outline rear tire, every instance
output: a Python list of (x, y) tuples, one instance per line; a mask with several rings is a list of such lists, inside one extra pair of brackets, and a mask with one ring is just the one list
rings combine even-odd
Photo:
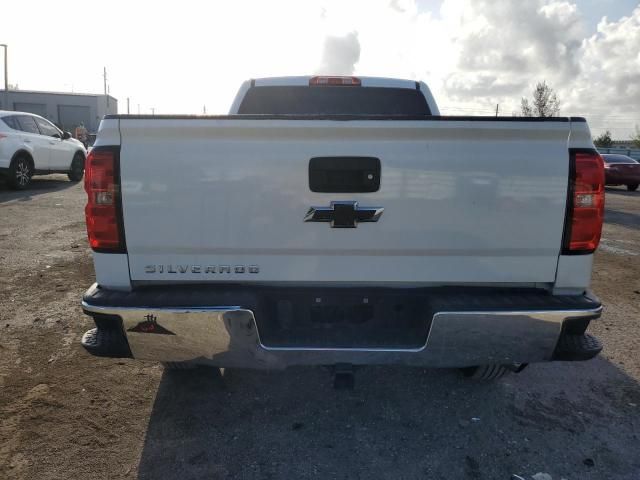
[(20, 155), (13, 159), (9, 168), (9, 172), (8, 179), (10, 187), (16, 190), (23, 190), (27, 188), (31, 181), (31, 178), (33, 174), (33, 167), (30, 159), (25, 155)]
[(83, 179), (85, 164), (85, 159), (83, 155), (79, 152), (74, 155), (68, 175), (69, 180), (73, 182), (78, 182)]
[(462, 371), (465, 376), (474, 380), (485, 381), (490, 381), (498, 379), (502, 377), (510, 371), (510, 369), (501, 364), (492, 364), (490, 365), (485, 365), (463, 368)]
[(631, 185), (627, 185), (627, 190), (630, 191), (636, 191), (638, 188), (639, 184), (629, 184)]

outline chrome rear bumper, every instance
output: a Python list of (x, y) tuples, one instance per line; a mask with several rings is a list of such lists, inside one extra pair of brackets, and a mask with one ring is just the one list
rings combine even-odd
[(418, 348), (359, 348), (273, 347), (262, 343), (253, 311), (239, 306), (187, 307), (145, 307), (92, 305), (86, 295), (82, 305), (85, 313), (95, 316), (120, 318), (133, 358), (170, 362), (191, 361), (223, 367), (250, 368), (282, 368), (294, 365), (326, 365), (340, 363), (363, 364), (399, 364), (430, 367), (459, 367), (497, 363), (503, 364), (551, 361), (565, 322), (596, 319), (603, 309), (595, 299), (584, 308), (555, 309), (551, 310), (439, 311), (434, 313), (425, 344)]

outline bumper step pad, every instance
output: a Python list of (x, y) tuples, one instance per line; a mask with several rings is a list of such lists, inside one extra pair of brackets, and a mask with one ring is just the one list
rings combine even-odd
[(115, 329), (109, 329), (93, 328), (84, 334), (81, 341), (83, 347), (91, 354), (95, 356), (118, 358), (132, 358), (130, 348), (123, 332)]
[(554, 358), (555, 360), (566, 361), (580, 361), (592, 359), (602, 351), (603, 345), (599, 339), (592, 335), (588, 334), (577, 335), (563, 334), (559, 341)]

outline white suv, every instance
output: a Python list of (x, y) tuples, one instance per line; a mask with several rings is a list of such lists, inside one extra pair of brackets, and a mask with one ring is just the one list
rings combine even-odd
[(10, 186), (16, 189), (25, 189), (29, 184), (34, 174), (67, 173), (70, 180), (76, 182), (83, 178), (86, 150), (81, 142), (71, 137), (70, 133), (62, 131), (49, 121), (39, 116), (30, 113), (10, 111), (0, 111), (0, 174), (6, 175)]

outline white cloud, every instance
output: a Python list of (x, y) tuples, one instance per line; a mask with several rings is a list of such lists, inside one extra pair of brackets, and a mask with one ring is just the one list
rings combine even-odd
[(315, 73), (326, 75), (353, 75), (356, 64), (360, 57), (360, 45), (357, 32), (351, 32), (343, 36), (328, 36), (325, 38), (320, 66)]
[(425, 79), (431, 86), (444, 114), (491, 114), (499, 103), (501, 114), (508, 114), (518, 110), (521, 96), (529, 97), (536, 83), (544, 80), (556, 90), (561, 100), (561, 114), (587, 116), (595, 133), (609, 127), (617, 137), (627, 138), (636, 123), (640, 123), (640, 6), (628, 16), (613, 22), (603, 19), (596, 34), (587, 38), (584, 16), (576, 4), (565, 1), (535, 0), (520, 2), (505, 0), (445, 0), (438, 15), (419, 11), (406, 4), (390, 3), (384, 8), (371, 7), (365, 16), (366, 22), (357, 23), (362, 52), (355, 73)]
[[(206, 103), (208, 113), (225, 112), (242, 80), (253, 77), (312, 73), (374, 75), (426, 80), (445, 113), (491, 114), (499, 102), (501, 112), (508, 114), (517, 109), (522, 96), (529, 96), (536, 82), (545, 80), (557, 90), (562, 103), (561, 114), (587, 115), (595, 132), (611, 127), (615, 136), (626, 137), (640, 120), (640, 6), (623, 19), (601, 20), (596, 33), (588, 37), (584, 14), (574, 2), (562, 0), (450, 0), (434, 1), (396, 0), (320, 0), (312, 3), (293, 0), (214, 2), (182, 1), (179, 6), (158, 3), (151, 14), (147, 3), (113, 0), (107, 10), (94, 0), (87, 0), (82, 9), (61, 9), (55, 4), (30, 0), (6, 4), (2, 14), (8, 18), (30, 18), (30, 29), (25, 29), (17, 22), (4, 22), (0, 41), (9, 43), (10, 81), (25, 89), (102, 91), (102, 66), (108, 69), (112, 94), (119, 98), (121, 110), (130, 96), (134, 113), (139, 102), (143, 111), (198, 113)], [(424, 7), (440, 5), (437, 12)]]
[(612, 22), (605, 18), (599, 23), (596, 34), (583, 41), (580, 53), (580, 73), (574, 81), (571, 89), (564, 89), (568, 108), (578, 111), (582, 105), (592, 113), (589, 118), (593, 131), (601, 131), (608, 128), (612, 130), (616, 136), (625, 139), (632, 133), (634, 123), (640, 124), (640, 5), (628, 16)]
[(577, 56), (583, 36), (579, 14), (574, 6), (563, 2), (545, 3), (541, 0), (522, 2), (481, 0), (468, 3), (462, 15), (460, 30), (454, 41), (460, 44), (460, 54), (455, 71), (450, 73), (445, 82), (447, 93), (458, 101), (483, 94), (489, 97), (509, 96), (524, 90), (543, 78), (539, 78), (540, 73), (553, 84), (560, 84), (571, 79), (578, 71)]

